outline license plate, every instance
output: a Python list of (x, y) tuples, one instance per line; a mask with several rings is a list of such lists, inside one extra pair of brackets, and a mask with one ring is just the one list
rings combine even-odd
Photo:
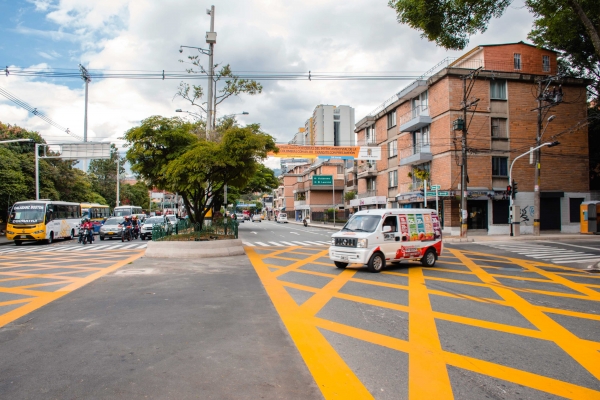
[(348, 257), (346, 256), (339, 256), (339, 258), (343, 261), (348, 261)]
[(108, 235), (112, 235), (114, 233), (112, 232), (108, 232)]
[(21, 235), (20, 238), (24, 238), (23, 239), (28, 237), (25, 235)]

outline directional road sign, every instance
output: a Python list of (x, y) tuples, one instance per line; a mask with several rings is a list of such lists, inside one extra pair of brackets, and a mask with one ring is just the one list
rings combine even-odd
[[(449, 192), (447, 191), (438, 191), (438, 196), (441, 197), (449, 196)], [(436, 192), (434, 191), (428, 191), (427, 194), (428, 197), (434, 197), (436, 196)]]
[(437, 190), (441, 189), (441, 185), (431, 185), (430, 189), (431, 188), (432, 190), (439, 189)]
[(316, 186), (334, 185), (333, 184), (333, 176), (331, 175), (313, 175), (312, 178), (312, 184)]

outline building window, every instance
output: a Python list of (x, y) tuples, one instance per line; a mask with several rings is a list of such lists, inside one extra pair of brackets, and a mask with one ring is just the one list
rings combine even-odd
[(508, 171), (507, 167), (508, 163), (508, 159), (505, 157), (492, 157), (492, 175), (495, 176), (507, 177), (508, 175)]
[(397, 140), (394, 140), (388, 144), (388, 158), (396, 157), (397, 155)]
[(491, 134), (492, 138), (506, 138), (508, 137), (507, 130), (507, 119), (505, 118), (491, 118)]
[(375, 136), (375, 125), (368, 127), (365, 129), (366, 139), (366, 143), (376, 143)]
[(514, 53), (514, 69), (517, 70), (521, 70), (521, 54), (519, 53)]
[(366, 182), (367, 186), (367, 191), (375, 191), (376, 189), (376, 182), (375, 178), (368, 178)]
[(411, 100), (412, 113), (412, 118), (415, 118), (419, 116), (423, 111), (428, 109), (428, 91), (426, 91), (422, 93), (417, 97)]
[(504, 80), (492, 80), (490, 83), (490, 98), (493, 99), (507, 100), (506, 91), (506, 81)]
[(334, 132), (334, 141), (333, 145), (336, 146), (340, 146), (340, 122), (338, 119), (336, 122), (335, 120), (333, 124)]
[(395, 110), (387, 114), (387, 128), (390, 129), (395, 126), (396, 126), (396, 112)]
[(388, 174), (388, 187), (391, 188), (397, 187), (398, 183), (398, 174), (397, 176), (398, 171), (396, 170), (392, 171), (389, 171)]
[[(413, 133), (413, 151), (415, 155), (423, 151), (423, 147), (429, 147), (429, 135), (430, 129), (429, 125), (414, 132)], [(424, 150), (429, 151), (428, 148)]]
[[(412, 190), (414, 191), (419, 190), (422, 188), (423, 184), (422, 180), (418, 179), (415, 174), (414, 171), (416, 169), (427, 172), (430, 176), (431, 162), (428, 162), (414, 167), (413, 169), (412, 178)], [(431, 182), (428, 182), (429, 186)]]
[(543, 72), (550, 72), (550, 56), (546, 55), (543, 55), (542, 58), (542, 62)]
[(583, 198), (569, 198), (569, 202), (570, 220), (571, 223), (577, 223), (581, 222), (580, 219), (580, 207), (582, 203), (585, 199)]

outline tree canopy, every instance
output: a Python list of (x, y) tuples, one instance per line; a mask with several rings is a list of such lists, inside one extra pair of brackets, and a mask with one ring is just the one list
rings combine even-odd
[(227, 128), (217, 127), (220, 137), (220, 141), (211, 141), (198, 136), (193, 133), (195, 126), (178, 118), (167, 118), (155, 116), (142, 121), (141, 125), (126, 132), (124, 137), (128, 142), (129, 149), (126, 157), (132, 166), (132, 170), (144, 179), (160, 189), (176, 192), (181, 196), (192, 221), (202, 223), (209, 209), (218, 211), (223, 200), (224, 185), (240, 190), (246, 188), (258, 171), (262, 171), (260, 160), (266, 158), (268, 152), (276, 150), (274, 139), (260, 130), (260, 126), (256, 124), (243, 127), (228, 122)]
[[(533, 30), (529, 34), (529, 38), (537, 45), (557, 51), (561, 56), (563, 72), (570, 73), (575, 76), (594, 79), (595, 83), (591, 89), (593, 95), (598, 99), (600, 76), (600, 0), (526, 0), (525, 5), (535, 17)], [(486, 31), (490, 20), (501, 16), (513, 0), (390, 0), (388, 5), (396, 11), (398, 21), (422, 32), (422, 36), (447, 49), (462, 50), (469, 44), (469, 36)]]

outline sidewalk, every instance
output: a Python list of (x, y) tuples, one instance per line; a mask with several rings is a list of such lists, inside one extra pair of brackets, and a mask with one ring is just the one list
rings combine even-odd
[(14, 241), (11, 241), (7, 240), (5, 235), (0, 235), (0, 246), (4, 245), (8, 245), (13, 244), (14, 246)]
[[(469, 235), (465, 238), (454, 236), (444, 235), (443, 242), (448, 244), (457, 243), (490, 242), (499, 241), (555, 241), (578, 240), (596, 240), (600, 241), (600, 235), (579, 234), (565, 233), (551, 233), (545, 234), (543, 232), (540, 236), (526, 235), (515, 236), (503, 235)], [(308, 225), (311, 228), (327, 229), (332, 231), (332, 233), (341, 230), (344, 224), (342, 223), (336, 223), (335, 227), (331, 224), (324, 224), (321, 222), (315, 222)], [(303, 224), (300, 222), (289, 220), (288, 223), (302, 226)]]

